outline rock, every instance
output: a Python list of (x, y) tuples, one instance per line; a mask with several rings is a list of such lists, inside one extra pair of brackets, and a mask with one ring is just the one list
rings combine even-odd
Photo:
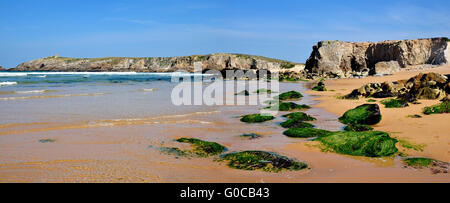
[(362, 97), (387, 98), (390, 97), (398, 97), (400, 100), (408, 102), (414, 102), (418, 99), (441, 100), (445, 98), (449, 95), (450, 89), (450, 82), (449, 78), (445, 75), (440, 74), (436, 73), (422, 73), (418, 75), (407, 80), (400, 80), (396, 82), (372, 83), (367, 84), (358, 89), (353, 90), (349, 95), (344, 96), (345, 99), (358, 99)]
[(4, 70), (3, 66), (0, 66), (0, 71), (4, 71), (5, 69)]
[(375, 74), (380, 75), (390, 75), (394, 73), (398, 72), (402, 69), (397, 61), (390, 61), (388, 62), (379, 62), (375, 64)]
[(446, 97), (446, 93), (443, 90), (439, 89), (433, 89), (429, 87), (424, 87), (417, 90), (417, 97), (418, 99), (435, 100), (435, 99), (440, 100)]
[(346, 112), (339, 120), (341, 123), (350, 125), (351, 124), (370, 125), (374, 125), (380, 122), (382, 118), (379, 106), (376, 104), (365, 104), (360, 106), (359, 106)]
[(356, 43), (352, 42), (332, 41), (322, 41), (313, 47), (311, 55), (307, 61), (305, 69), (311, 74), (316, 74), (323, 77), (338, 78), (343, 78), (357, 76), (363, 76), (367, 74), (367, 70), (372, 75), (377, 73), (376, 67), (378, 63), (379, 72), (385, 72), (390, 73), (398, 70), (394, 61), (398, 62), (400, 68), (411, 66), (429, 64), (440, 65), (449, 63), (450, 59), (448, 41), (444, 38), (432, 38), (430, 39), (407, 40), (397, 41), (387, 41), (374, 43), (364, 42)]
[(86, 71), (95, 72), (104, 71), (127, 72), (131, 71), (138, 72), (170, 72), (181, 71), (194, 72), (194, 63), (201, 62), (204, 71), (211, 70), (221, 71), (222, 70), (266, 70), (270, 72), (279, 72), (283, 74), (291, 74), (297, 76), (303, 76), (304, 69), (304, 65), (287, 61), (257, 56), (238, 54), (234, 54), (218, 53), (220, 54), (198, 55), (178, 57), (145, 57), (140, 58), (134, 57), (119, 57), (97, 58), (82, 58), (52, 57), (42, 58), (23, 63), (10, 71), (60, 71), (64, 72), (68, 71), (79, 72)]
[(297, 161), (293, 159), (270, 152), (260, 151), (244, 151), (242, 152), (237, 152), (223, 155), (220, 160), (228, 162), (228, 167), (244, 170), (262, 170), (268, 172), (280, 172), (284, 170), (292, 171), (296, 171), (301, 170), (308, 168), (308, 165), (302, 162)]

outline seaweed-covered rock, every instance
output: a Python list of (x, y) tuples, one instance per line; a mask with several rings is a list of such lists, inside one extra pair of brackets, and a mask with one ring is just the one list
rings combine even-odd
[(260, 151), (245, 151), (243, 152), (233, 153), (227, 154), (222, 156), (221, 161), (227, 161), (229, 167), (244, 170), (262, 170), (268, 172), (279, 172), (283, 170), (290, 170), (292, 171), (305, 169), (309, 166), (306, 164), (284, 156), (279, 155), (275, 153)]
[(312, 90), (315, 91), (327, 91), (326, 86), (325, 88), (325, 83), (321, 81), (321, 82), (318, 83), (317, 86), (313, 87)]
[(423, 113), (427, 115), (433, 114), (437, 114), (450, 113), (450, 101), (444, 101), (439, 104), (429, 107), (425, 107)]
[(310, 106), (306, 105), (301, 105), (291, 102), (282, 102), (284, 103), (279, 103), (273, 106), (267, 107), (266, 109), (276, 110), (281, 111), (290, 111), (299, 110), (303, 110), (311, 108)]
[(191, 138), (181, 138), (175, 141), (182, 143), (187, 143), (191, 144), (193, 148), (192, 152), (197, 155), (203, 157), (213, 156), (216, 155), (220, 154), (226, 150), (227, 149), (223, 146), (217, 143), (213, 142), (209, 142), (197, 139)]
[(390, 156), (399, 151), (395, 146), (398, 141), (396, 139), (392, 138), (388, 134), (384, 132), (374, 131), (369, 132), (334, 132), (327, 135), (318, 137), (316, 140), (322, 144), (328, 149), (337, 153), (350, 155), (355, 156), (377, 157)]
[(283, 133), (286, 136), (293, 138), (305, 138), (318, 137), (327, 135), (332, 132), (328, 131), (314, 128), (291, 128), (289, 129)]
[(248, 134), (243, 134), (239, 137), (246, 138), (251, 140), (255, 139), (258, 139), (264, 136), (254, 133), (250, 133)]
[(347, 126), (343, 129), (346, 131), (357, 132), (372, 131), (373, 129), (373, 128), (367, 125), (351, 124)]
[(382, 104), (385, 105), (386, 108), (402, 108), (407, 107), (409, 106), (408, 102), (404, 101), (405, 100), (393, 99), (389, 99), (381, 101)]
[(275, 119), (275, 117), (271, 115), (253, 114), (251, 115), (246, 115), (241, 118), (242, 123), (243, 122), (250, 123), (260, 123), (268, 121)]
[(313, 128), (316, 127), (312, 124), (303, 122), (303, 121), (295, 119), (290, 119), (280, 124), (283, 128)]
[(429, 168), (433, 174), (443, 173), (448, 174), (450, 169), (450, 163), (440, 161), (428, 158), (424, 158), (419, 157), (415, 158), (407, 158), (403, 160), (404, 165), (405, 163), (405, 168), (412, 167), (410, 168), (418, 169)]
[(300, 93), (295, 91), (291, 91), (283, 93), (278, 96), (275, 97), (275, 99), (277, 99), (281, 101), (294, 100), (298, 100), (302, 98), (304, 96)]
[(301, 112), (293, 112), (295, 113), (286, 114), (288, 115), (284, 115), (282, 116), (289, 119), (293, 119), (303, 121), (313, 121), (317, 120), (317, 119), (305, 113)]
[(259, 89), (256, 91), (254, 92), (257, 94), (272, 94), (272, 90), (266, 89), (262, 88), (264, 89)]
[(377, 104), (364, 104), (348, 111), (340, 118), (339, 119), (340, 122), (346, 124), (355, 124), (370, 125), (374, 125), (380, 122), (382, 118), (379, 107)]

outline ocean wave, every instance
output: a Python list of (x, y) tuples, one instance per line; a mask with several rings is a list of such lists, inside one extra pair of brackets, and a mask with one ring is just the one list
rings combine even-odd
[(152, 92), (156, 91), (156, 88), (152, 88), (148, 89), (141, 89), (142, 92)]
[(0, 101), (20, 100), (32, 99), (36, 99), (53, 98), (61, 98), (68, 97), (85, 96), (99, 96), (107, 94), (105, 93), (93, 93), (91, 94), (75, 94), (57, 95), (51, 95), (33, 96), (13, 97), (6, 97), (0, 98)]
[(0, 82), (0, 86), (5, 86), (16, 85), (19, 83), (15, 82), (10, 82), (6, 81), (8, 82)]
[(14, 77), (23, 76), (27, 76), (27, 73), (14, 73), (2, 72), (1, 74), (0, 72), (0, 77)]
[(166, 76), (180, 76), (178, 77), (187, 76), (210, 76), (211, 74), (194, 73), (178, 72), (161, 73), (149, 72), (96, 72), (2, 72), (1, 74), (0, 72), (0, 77), (18, 77), (33, 76), (46, 77), (46, 75), (81, 75), (85, 76), (94, 75), (145, 75)]
[(16, 91), (13, 93), (20, 94), (37, 94), (42, 93), (55, 92), (51, 90), (30, 90), (28, 91)]

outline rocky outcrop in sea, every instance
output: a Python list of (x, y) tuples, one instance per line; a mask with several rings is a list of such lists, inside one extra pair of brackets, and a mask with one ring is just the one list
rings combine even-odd
[(448, 38), (433, 38), (429, 39), (405, 40), (376, 42), (378, 43), (362, 42), (322, 41), (313, 47), (313, 51), (306, 63), (306, 69), (309, 75), (315, 75), (330, 78), (364, 77), (365, 76), (378, 74), (382, 75), (395, 73), (408, 66), (424, 65), (425, 64), (439, 65), (448, 64), (450, 61), (450, 42)]
[(100, 58), (74, 58), (60, 57), (56, 56), (38, 59), (23, 63), (10, 71), (60, 71), (65, 72), (69, 71), (80, 72), (86, 71), (93, 72), (103, 72), (107, 71), (116, 72), (172, 72), (181, 71), (194, 72), (194, 63), (198, 62), (202, 63), (203, 71), (212, 70), (266, 70), (273, 72), (290, 72), (301, 73), (304, 69), (304, 64), (295, 63), (287, 61), (258, 56), (238, 54), (212, 54), (208, 55), (199, 55), (179, 57), (159, 57), (137, 58), (120, 57)]

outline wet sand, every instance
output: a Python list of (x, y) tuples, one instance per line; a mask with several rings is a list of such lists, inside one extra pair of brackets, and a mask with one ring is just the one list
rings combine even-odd
[[(322, 152), (309, 139), (293, 139), (281, 135), (284, 130), (278, 124), (284, 120), (280, 116), (286, 113), (280, 113), (276, 120), (260, 124), (246, 124), (239, 121), (239, 117), (246, 114), (257, 113), (262, 106), (217, 106), (204, 112), (146, 118), (93, 120), (64, 122), (17, 124), (7, 124), (0, 126), (0, 182), (186, 182), (249, 182), (253, 183), (270, 182), (450, 182), (450, 176), (446, 174), (433, 174), (427, 169), (420, 170), (403, 168), (400, 158), (362, 158)], [(308, 163), (311, 169), (300, 171), (273, 173), (258, 171), (246, 171), (228, 168), (224, 163), (217, 162), (212, 158), (180, 158), (160, 152), (160, 147), (176, 147), (185, 148), (189, 145), (177, 143), (173, 140), (182, 137), (192, 137), (217, 142), (227, 147), (228, 152), (246, 150), (262, 150), (274, 152)], [(449, 126), (442, 125), (449, 121), (448, 115), (427, 116), (421, 119), (406, 118), (406, 115), (419, 113), (421, 107), (436, 103), (432, 101), (424, 101), (422, 105), (415, 106), (391, 112), (383, 108), (383, 121), (375, 129), (393, 132), (395, 136), (416, 143), (428, 144), (424, 152), (406, 151), (411, 155), (419, 155), (449, 161)], [(305, 98), (298, 103), (312, 105), (316, 107), (305, 112), (319, 118), (313, 124), (326, 130), (339, 130), (344, 126), (336, 120), (341, 113), (365, 101), (335, 100), (337, 94), (344, 94), (368, 81), (385, 80), (390, 77), (404, 79), (406, 76), (398, 75), (381, 78), (351, 79), (327, 81), (328, 88), (337, 90), (333, 92), (321, 93), (321, 97), (305, 94)], [(301, 83), (286, 83), (281, 85), (281, 92), (292, 90), (305, 92), (306, 88)], [(261, 133), (264, 137), (260, 139), (246, 140), (238, 136), (245, 133)], [(39, 143), (40, 139), (55, 139), (54, 143)], [(438, 68), (429, 71), (447, 71)]]

